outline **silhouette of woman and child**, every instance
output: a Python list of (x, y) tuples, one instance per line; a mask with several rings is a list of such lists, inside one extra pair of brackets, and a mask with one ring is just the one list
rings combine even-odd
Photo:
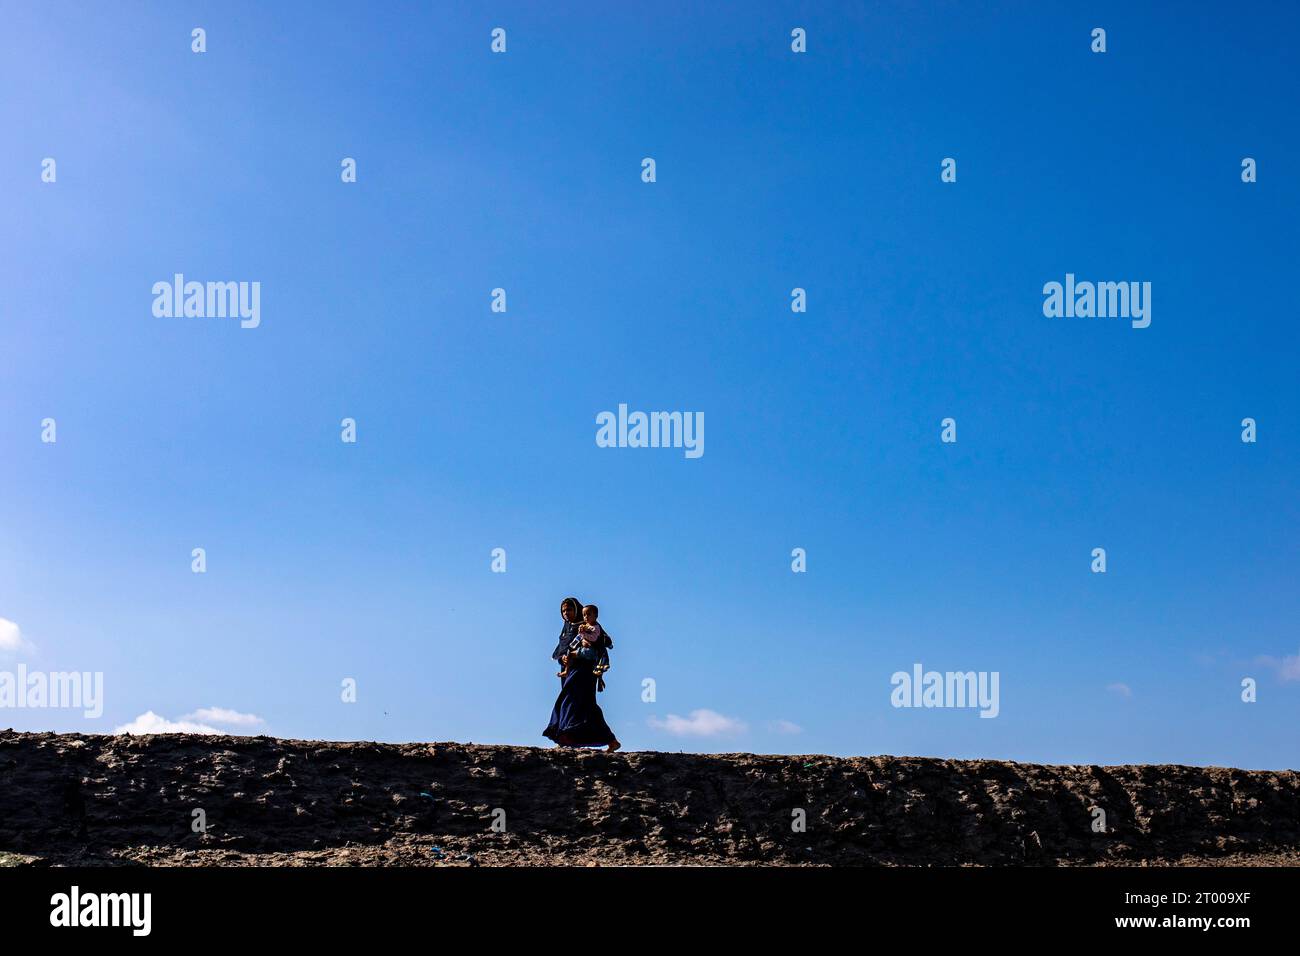
[(604, 689), (603, 675), (609, 668), (608, 651), (614, 644), (599, 622), (599, 609), (594, 605), (582, 605), (575, 597), (567, 597), (561, 602), (562, 630), (552, 658), (560, 664), (561, 688), (544, 735), (560, 746), (583, 747), (605, 747), (610, 752), (620, 749), (621, 744), (608, 725), (596, 700), (597, 691)]

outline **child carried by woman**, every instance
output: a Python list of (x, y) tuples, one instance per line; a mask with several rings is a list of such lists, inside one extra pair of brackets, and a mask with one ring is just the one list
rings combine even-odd
[(603, 689), (603, 673), (609, 669), (608, 649), (613, 646), (612, 641), (598, 621), (599, 609), (594, 605), (586, 605), (581, 610), (582, 621), (566, 652), (559, 659), (563, 669), (556, 675), (562, 678), (568, 675), (571, 660), (579, 659), (593, 663), (593, 671), (598, 679), (598, 687)]

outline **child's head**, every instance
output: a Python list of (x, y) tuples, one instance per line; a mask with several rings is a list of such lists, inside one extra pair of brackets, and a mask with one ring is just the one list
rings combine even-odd
[(582, 610), (583, 621), (588, 624), (593, 624), (597, 622), (599, 611), (598, 607), (594, 605), (585, 605)]

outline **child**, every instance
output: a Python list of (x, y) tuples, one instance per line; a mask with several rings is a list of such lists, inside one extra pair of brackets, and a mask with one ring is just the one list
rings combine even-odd
[(598, 621), (599, 608), (594, 605), (587, 605), (582, 610), (583, 623), (578, 627), (578, 636), (583, 646), (589, 648), (599, 648), (604, 646), (605, 635)]
[(599, 608), (594, 605), (583, 606), (581, 613), (583, 622), (578, 628), (578, 632), (570, 645), (568, 653), (560, 657), (563, 669), (556, 675), (562, 678), (568, 675), (570, 657), (576, 657), (594, 662), (593, 670), (599, 680), (609, 667), (607, 650), (612, 646), (612, 641), (598, 622)]

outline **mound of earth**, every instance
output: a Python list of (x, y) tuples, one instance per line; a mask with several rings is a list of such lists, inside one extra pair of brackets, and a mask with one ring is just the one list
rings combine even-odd
[(555, 865), (695, 864), (718, 865), (987, 865), (1300, 864), (1300, 773), (1175, 766), (1061, 766), (901, 757), (768, 756), (749, 754), (616, 753), (448, 743), (329, 742), (203, 735), (105, 736), (0, 732), (0, 865)]

